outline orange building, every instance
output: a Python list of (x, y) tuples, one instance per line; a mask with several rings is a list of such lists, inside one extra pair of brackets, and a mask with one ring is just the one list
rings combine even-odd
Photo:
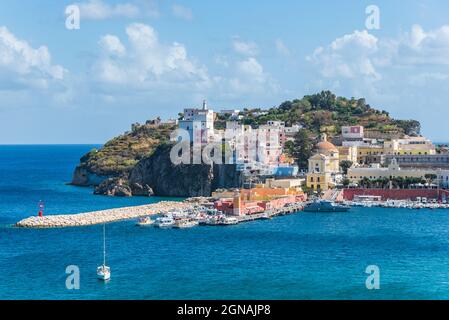
[(295, 188), (254, 188), (252, 189), (244, 189), (234, 192), (233, 198), (223, 198), (215, 202), (214, 206), (218, 210), (228, 214), (237, 215), (235, 216), (242, 215), (253, 214), (263, 212), (266, 210), (281, 208), (290, 203), (301, 202), (306, 201), (306, 196), (302, 191), (298, 192)]

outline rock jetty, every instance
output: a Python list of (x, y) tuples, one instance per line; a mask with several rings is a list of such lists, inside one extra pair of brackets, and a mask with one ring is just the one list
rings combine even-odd
[(16, 223), (16, 227), (27, 228), (59, 228), (83, 226), (93, 225), (113, 222), (130, 219), (135, 219), (141, 217), (164, 213), (173, 210), (184, 210), (192, 208), (192, 204), (183, 202), (167, 201), (146, 205), (130, 207), (103, 210), (76, 214), (52, 215), (41, 217), (35, 216), (27, 218)]

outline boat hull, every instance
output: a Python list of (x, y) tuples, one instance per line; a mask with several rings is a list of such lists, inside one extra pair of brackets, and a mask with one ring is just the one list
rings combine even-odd
[(104, 267), (101, 267), (97, 268), (97, 278), (100, 280), (105, 281), (110, 280), (111, 276), (111, 273), (109, 268), (108, 266), (106, 270), (103, 270)]

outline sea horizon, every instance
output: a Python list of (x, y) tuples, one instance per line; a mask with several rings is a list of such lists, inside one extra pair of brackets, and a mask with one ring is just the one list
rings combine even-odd
[(300, 300), (449, 300), (449, 133), (447, 129), (449, 66), (449, 0), (374, 1), (217, 1), (137, 0), (23, 1), (1, 0), (0, 13), (0, 300), (142, 300), (147, 313), (159, 312), (170, 318), (280, 318), (280, 310), (299, 315), (303, 311)]

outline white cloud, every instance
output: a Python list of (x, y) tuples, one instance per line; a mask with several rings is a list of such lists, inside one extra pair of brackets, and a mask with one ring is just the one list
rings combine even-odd
[(64, 79), (66, 71), (62, 66), (52, 64), (50, 52), (46, 46), (42, 46), (36, 49), (32, 47), (25, 41), (19, 39), (5, 27), (0, 27), (0, 88), (6, 86), (11, 89), (15, 87), (28, 87), (42, 89), (46, 89), (52, 81), (60, 81)]
[(207, 86), (209, 81), (208, 73), (206, 68), (191, 60), (188, 56), (186, 48), (182, 45), (178, 43), (167, 44), (161, 43), (155, 30), (148, 25), (135, 23), (128, 26), (126, 30), (128, 46), (123, 45), (118, 37), (110, 35), (104, 36), (100, 42), (107, 56), (103, 56), (95, 65), (95, 73), (101, 82), (113, 84), (124, 84), (138, 88), (147, 89), (157, 87), (170, 85), (177, 86), (183, 86), (192, 85), (198, 87)]
[(230, 77), (228, 90), (231, 91), (230, 95), (234, 94), (238, 96), (242, 94), (246, 94), (257, 93), (263, 95), (263, 96), (278, 93), (280, 89), (277, 81), (270, 76), (264, 69), (260, 62), (255, 57), (250, 57), (244, 60), (238, 61), (235, 64), (235, 73)]
[(257, 81), (257, 82), (261, 82), (265, 81), (266, 77), (262, 66), (255, 58), (251, 57), (247, 59), (239, 62), (237, 64), (238, 71), (242, 74), (251, 78)]
[(193, 14), (191, 9), (187, 7), (178, 4), (174, 4), (172, 7), (172, 12), (175, 17), (190, 21), (191, 20), (193, 19)]
[(449, 26), (445, 25), (432, 30), (426, 30), (416, 24), (408, 32), (404, 32), (394, 37), (377, 37), (365, 31), (356, 31), (336, 39), (329, 44), (317, 48), (307, 59), (317, 72), (316, 76), (311, 78), (310, 83), (314, 90), (320, 90), (324, 88), (337, 89), (340, 94), (348, 96), (356, 96), (365, 97), (373, 105), (388, 109), (397, 118), (413, 118), (422, 120), (423, 127), (432, 127), (438, 122), (443, 122), (428, 115), (432, 112), (442, 114), (447, 111), (447, 103), (442, 88), (449, 88)]
[(109, 53), (113, 55), (122, 56), (126, 53), (126, 49), (117, 36), (111, 35), (105, 35), (100, 39), (99, 43), (100, 45), (106, 53)]
[(275, 42), (277, 52), (281, 55), (287, 57), (291, 55), (291, 53), (289, 49), (281, 39), (277, 39)]
[(234, 39), (232, 44), (234, 49), (237, 53), (242, 54), (248, 56), (254, 56), (258, 54), (258, 49), (259, 51), (257, 44), (253, 42), (246, 42), (239, 39)]
[(321, 74), (326, 78), (341, 77), (346, 78), (367, 77), (373, 80), (378, 80), (382, 77), (376, 70), (373, 59), (378, 50), (378, 39), (365, 30), (352, 33), (336, 39), (329, 45), (325, 47), (318, 47), (311, 56), (306, 59), (318, 66)]
[[(398, 68), (406, 68), (409, 75), (416, 78), (419, 74), (435, 74), (442, 72), (437, 68), (447, 68), (449, 64), (449, 25), (444, 25), (434, 30), (426, 31), (419, 25), (414, 25), (410, 31), (395, 38), (383, 38), (379, 39), (365, 30), (352, 33), (336, 39), (329, 45), (316, 48), (313, 54), (307, 57), (308, 61), (312, 62), (318, 69), (321, 75), (327, 78), (349, 78), (353, 79), (362, 78), (366, 80), (378, 80), (383, 78), (383, 73), (387, 74)], [(435, 79), (435, 77), (420, 77), (420, 83), (425, 79)], [(422, 73), (421, 67), (429, 68), (426, 73)]]
[(409, 33), (401, 39), (397, 41), (398, 54), (396, 62), (410, 65), (412, 64), (419, 65), (449, 65), (449, 25), (445, 25), (437, 29), (426, 32), (420, 25), (414, 25)]
[(248, 57), (236, 59), (225, 56), (215, 56), (215, 62), (224, 68), (215, 75), (210, 75), (206, 67), (189, 57), (186, 47), (176, 42), (168, 44), (161, 41), (156, 31), (149, 25), (134, 23), (126, 28), (127, 39), (121, 39), (114, 35), (104, 35), (99, 42), (102, 49), (102, 54), (94, 64), (93, 74), (97, 84), (93, 86), (98, 95), (115, 97), (120, 100), (120, 96), (135, 94), (144, 94), (147, 98), (153, 94), (154, 98), (160, 99), (164, 95), (171, 96), (175, 91), (177, 96), (189, 99), (208, 96), (212, 96), (218, 99), (236, 99), (239, 95), (256, 93), (263, 97), (279, 90), (277, 82), (265, 71), (261, 63), (254, 57)]
[(79, 3), (75, 3), (80, 9), (80, 13), (81, 19), (98, 20), (102, 20), (110, 18), (122, 17), (127, 18), (133, 18), (139, 16), (139, 9), (136, 5), (129, 3), (121, 3), (114, 5), (109, 4), (101, 0), (88, 0), (90, 1)]

